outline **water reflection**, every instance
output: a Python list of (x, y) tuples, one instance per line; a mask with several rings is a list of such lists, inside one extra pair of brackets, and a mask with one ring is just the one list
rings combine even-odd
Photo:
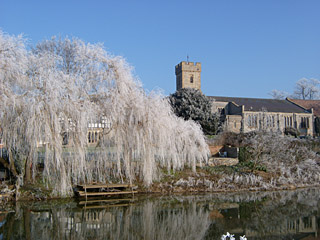
[(320, 189), (305, 189), (304, 190), (277, 192), (262, 192), (235, 194), (213, 194), (186, 196), (175, 196), (157, 197), (143, 196), (133, 199), (121, 199), (115, 200), (105, 199), (97, 201), (93, 200), (87, 201), (62, 201), (18, 203), (14, 206), (5, 206), (0, 216), (0, 239), (127, 239), (220, 239), (221, 235), (227, 232), (235, 233), (236, 239), (245, 234), (248, 239), (317, 239), (320, 220), (319, 207)]

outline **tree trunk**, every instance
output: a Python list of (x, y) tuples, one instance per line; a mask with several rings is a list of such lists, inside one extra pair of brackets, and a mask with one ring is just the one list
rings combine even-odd
[(26, 240), (31, 240), (31, 218), (30, 209), (28, 208), (24, 208), (23, 213), (24, 223), (24, 227)]
[(31, 181), (31, 168), (30, 157), (27, 157), (26, 161), (25, 162), (25, 173), (24, 177), (25, 183), (30, 183)]
[[(18, 174), (12, 160), (9, 164), (5, 159), (4, 160), (1, 156), (0, 158), (0, 163), (11, 172), (14, 177), (17, 177), (18, 175)], [(13, 154), (8, 154), (11, 155)], [(11, 163), (12, 162), (12, 165)]]
[(13, 230), (15, 218), (13, 213), (9, 213), (7, 216), (7, 218), (5, 224), (3, 226), (5, 230), (6, 234), (3, 235), (7, 237), (5, 238), (8, 240), (10, 240), (13, 232)]

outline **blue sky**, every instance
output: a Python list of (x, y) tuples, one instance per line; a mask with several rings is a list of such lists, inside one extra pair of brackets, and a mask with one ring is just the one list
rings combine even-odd
[(292, 93), (296, 81), (303, 77), (320, 79), (320, 0), (314, 0), (201, 0), (194, 1), (166, 0), (157, 1), (131, 0), (62, 0), (47, 1), (25, 0), (0, 0), (0, 27), (3, 31), (12, 35), (23, 33), (31, 45), (55, 35), (77, 37), (87, 42), (95, 43), (102, 42), (110, 53), (124, 56), (135, 69), (135, 73), (141, 80), (146, 91), (161, 88), (166, 95), (175, 92), (175, 81), (174, 66), (189, 56), (190, 61), (202, 62), (202, 91), (207, 95), (269, 98), (268, 93), (274, 88)]

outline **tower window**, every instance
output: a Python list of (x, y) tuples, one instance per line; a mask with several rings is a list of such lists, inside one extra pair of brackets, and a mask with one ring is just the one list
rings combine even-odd
[(194, 79), (193, 80), (193, 75), (191, 75), (190, 79), (190, 83), (193, 83)]

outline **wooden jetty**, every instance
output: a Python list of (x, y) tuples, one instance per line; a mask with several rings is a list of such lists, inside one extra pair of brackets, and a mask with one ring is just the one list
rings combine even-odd
[(95, 198), (90, 198), (90, 200), (80, 201), (79, 200), (78, 205), (80, 208), (87, 209), (101, 209), (116, 207), (122, 207), (127, 206), (134, 205), (134, 198), (127, 198), (107, 199), (102, 199), (98, 197), (99, 198), (93, 199)]
[(77, 196), (87, 198), (87, 197), (108, 196), (126, 194), (132, 194), (132, 195), (138, 192), (139, 191), (133, 190), (137, 188), (136, 187), (135, 185), (127, 184), (91, 184), (87, 185), (78, 185), (76, 190), (75, 192)]

